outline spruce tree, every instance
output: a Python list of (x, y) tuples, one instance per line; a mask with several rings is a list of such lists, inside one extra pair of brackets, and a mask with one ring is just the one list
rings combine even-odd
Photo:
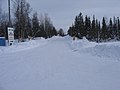
[(58, 32), (59, 36), (63, 36), (62, 37), (64, 36), (64, 32), (62, 28), (60, 28)]
[(95, 16), (93, 16), (92, 24), (91, 35), (91, 36), (94, 41), (97, 37), (97, 33), (96, 26)]
[(114, 15), (113, 22), (113, 34), (115, 41), (117, 38), (117, 26), (116, 17)]
[(109, 25), (109, 38), (113, 39), (114, 38), (113, 33), (113, 25), (112, 18), (110, 18)]
[(70, 28), (69, 26), (68, 35), (72, 37), (76, 35), (75, 34), (77, 33), (77, 30), (76, 30), (74, 25), (73, 24)]
[(103, 41), (105, 41), (107, 38), (107, 27), (105, 17), (103, 17), (102, 24), (102, 36), (101, 36)]
[(117, 19), (117, 24), (118, 36), (118, 40), (120, 40), (120, 20), (118, 16)]
[(85, 37), (84, 32), (84, 22), (82, 13), (80, 13), (77, 17), (76, 15), (75, 22), (75, 28), (77, 32), (77, 35), (81, 35), (78, 37), (82, 38), (84, 35)]
[(91, 39), (91, 34), (90, 36), (91, 30), (91, 23), (90, 16), (89, 18), (86, 14), (85, 21), (85, 26), (84, 27), (85, 29), (84, 34), (85, 32), (84, 36), (85, 35), (87, 39)]
[(89, 29), (89, 24), (87, 15), (86, 14), (85, 21), (85, 27), (84, 25), (85, 29), (84, 27), (85, 31), (84, 29), (84, 34), (88, 39), (88, 34), (90, 30)]
[(98, 42), (100, 41), (100, 22), (98, 22), (97, 18), (96, 21), (96, 26), (95, 24), (96, 32), (96, 38), (95, 36), (96, 42)]

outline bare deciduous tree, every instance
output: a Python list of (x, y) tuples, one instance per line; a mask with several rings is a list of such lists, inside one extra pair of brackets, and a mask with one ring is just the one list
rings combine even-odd
[(29, 31), (30, 18), (29, 15), (31, 11), (31, 9), (29, 3), (28, 3), (24, 0), (15, 0), (14, 5), (14, 9), (15, 23), (15, 29), (16, 31), (15, 32), (17, 37), (18, 35), (17, 39), (18, 37), (19, 41), (23, 41), (24, 39), (28, 37)]

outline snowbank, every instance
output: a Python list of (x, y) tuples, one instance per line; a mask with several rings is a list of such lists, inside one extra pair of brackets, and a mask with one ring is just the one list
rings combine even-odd
[(46, 40), (42, 38), (42, 39), (33, 40), (25, 42), (17, 43), (16, 42), (13, 46), (9, 46), (3, 47), (5, 46), (0, 46), (0, 54), (9, 53), (13, 52), (17, 52), (31, 49), (36, 48), (36, 47), (45, 45), (47, 42)]
[(63, 42), (67, 43), (68, 46), (67, 47), (71, 49), (73, 51), (75, 51), (81, 53), (88, 53), (93, 55), (94, 56), (102, 57), (111, 58), (115, 60), (120, 60), (120, 42), (116, 42), (102, 43), (98, 43), (100, 44), (93, 42), (89, 42), (86, 38), (80, 39), (82, 40), (77, 40), (73, 41), (71, 37), (68, 36), (64, 37), (54, 36), (56, 37), (49, 38), (51, 39), (36, 38), (36, 40), (26, 41), (28, 42), (16, 43), (16, 44), (12, 46), (8, 46), (4, 47), (0, 46), (0, 54), (15, 52), (17, 52), (31, 49), (41, 46), (43, 46), (48, 42), (50, 41), (51, 42), (57, 41), (58, 43), (62, 41)]
[(112, 43), (114, 42), (110, 43), (106, 43), (97, 45), (91, 49), (94, 50), (92, 52), (93, 54), (101, 57), (106, 57), (111, 58), (115, 60), (120, 60), (120, 42)]
[(85, 38), (84, 38), (81, 40), (72, 41), (70, 46), (73, 51), (76, 51), (80, 53), (89, 53), (96, 56), (102, 57), (111, 58), (115, 60), (120, 60), (120, 42), (113, 42), (103, 43), (99, 43), (99, 44), (94, 42), (90, 42)]

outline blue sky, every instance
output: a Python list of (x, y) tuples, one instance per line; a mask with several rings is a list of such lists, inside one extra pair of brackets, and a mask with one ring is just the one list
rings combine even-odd
[[(58, 29), (61, 28), (65, 29), (66, 32), (68, 28), (74, 21), (75, 16), (79, 14), (79, 12), (82, 12), (85, 16), (86, 14), (92, 17), (92, 15), (94, 15), (98, 18), (100, 19), (104, 16), (109, 18), (110, 17), (116, 16), (120, 16), (120, 7), (119, 3), (120, 5), (120, 0), (71, 0), (73, 1), (67, 0), (25, 0), (30, 3), (31, 7), (33, 8), (33, 12), (36, 11), (39, 13), (48, 13), (48, 14), (50, 17), (53, 23)], [(1, 4), (4, 6), (2, 7), (6, 8), (7, 6), (7, 0), (2, 0), (5, 2)]]

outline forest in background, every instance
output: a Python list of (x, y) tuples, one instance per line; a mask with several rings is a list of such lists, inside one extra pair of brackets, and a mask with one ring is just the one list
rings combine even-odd
[(94, 14), (92, 19), (91, 20), (90, 16), (83, 16), (81, 12), (79, 15), (75, 17), (75, 20), (73, 25), (69, 28), (68, 33), (69, 35), (73, 37), (74, 36), (81, 39), (81, 38), (86, 37), (88, 40), (93, 41), (100, 42), (104, 42), (112, 40), (120, 40), (120, 22), (119, 17), (115, 17), (114, 15), (114, 17), (109, 19), (105, 17), (104, 16), (101, 23), (98, 19), (96, 19)]
[[(103, 17), (102, 21), (98, 20), (95, 16), (94, 14), (92, 20), (91, 17), (86, 15), (87, 16), (83, 16), (83, 15), (80, 11), (80, 14), (75, 17), (75, 21), (74, 22), (69, 28), (67, 34), (65, 34), (63, 29), (61, 27), (58, 31), (56, 28), (53, 24), (48, 14), (40, 14), (40, 16), (37, 12), (33, 12), (33, 11), (29, 3), (24, 0), (14, 0), (13, 5), (12, 13), (13, 15), (9, 24), (8, 18), (8, 14), (3, 12), (1, 6), (0, 9), (0, 36), (3, 37), (3, 36), (7, 38), (5, 39), (9, 38), (7, 36), (7, 27), (11, 26), (11, 27), (15, 28), (14, 35), (15, 35), (15, 39), (18, 39), (19, 41), (23, 41), (28, 38), (32, 38), (33, 39), (36, 37), (50, 38), (53, 36), (64, 36), (68, 35), (72, 37), (76, 37), (79, 39), (83, 39), (81, 38), (86, 37), (88, 40), (98, 42), (104, 42), (112, 40), (120, 40), (120, 22), (119, 17), (115, 17), (115, 16), (112, 18)], [(31, 15), (32, 12), (32, 17)]]

